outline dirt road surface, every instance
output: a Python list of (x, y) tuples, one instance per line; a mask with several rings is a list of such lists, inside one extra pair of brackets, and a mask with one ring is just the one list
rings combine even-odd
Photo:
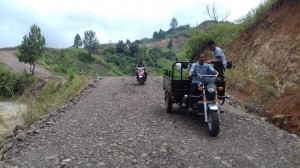
[[(17, 72), (23, 72), (25, 68), (27, 72), (30, 73), (30, 65), (28, 64), (23, 63), (19, 62), (18, 58), (16, 56), (16, 51), (12, 50), (0, 50), (0, 61), (4, 62), (10, 70)], [(37, 65), (35, 68), (35, 75), (40, 76), (46, 77), (50, 77), (52, 75), (51, 72)]]
[(221, 117), (221, 129), (218, 137), (210, 137), (207, 132), (207, 128), (202, 116), (189, 115), (174, 106), (176, 111), (172, 114), (166, 114), (164, 107), (164, 94), (161, 77), (150, 77), (144, 86), (138, 86), (134, 77), (107, 77), (97, 82), (95, 87), (85, 91), (83, 95), (73, 101), (69, 106), (61, 108), (56, 112), (40, 120), (27, 131), (19, 131), (11, 137), (1, 150), (4, 161), (0, 163), (7, 167), (34, 167), (38, 168), (45, 167), (94, 167), (205, 167), (209, 168), (224, 167), (260, 167), (273, 168), (300, 167), (300, 158), (299, 137), (288, 133), (264, 121), (260, 118), (243, 112), (237, 105), (233, 106), (228, 104), (223, 106), (225, 112)]

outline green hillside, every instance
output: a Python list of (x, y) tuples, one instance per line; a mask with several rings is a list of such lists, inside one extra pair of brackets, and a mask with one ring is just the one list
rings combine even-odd
[[(273, 4), (271, 1), (267, 1), (260, 5), (257, 9), (250, 12), (246, 16), (235, 23), (221, 21), (221, 22), (209, 20), (203, 22), (194, 28), (187, 25), (175, 26), (166, 31), (161, 29), (153, 32), (153, 37), (136, 40), (132, 42), (128, 40), (110, 44), (101, 44), (97, 50), (90, 56), (87, 51), (82, 48), (48, 49), (38, 61), (38, 63), (51, 70), (58, 75), (71, 75), (75, 73), (84, 73), (93, 76), (109, 76), (134, 75), (135, 71), (135, 66), (138, 61), (142, 59), (148, 67), (149, 75), (162, 75), (164, 68), (168, 67), (176, 60), (193, 60), (198, 52), (205, 52), (209, 54), (206, 44), (208, 40), (213, 39), (217, 42), (220, 47), (231, 43), (243, 32), (253, 25)], [(228, 53), (228, 59), (232, 56)]]

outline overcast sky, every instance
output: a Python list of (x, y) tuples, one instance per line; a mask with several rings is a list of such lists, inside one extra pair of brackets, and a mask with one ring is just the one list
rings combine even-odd
[(137, 39), (147, 38), (151, 38), (154, 31), (161, 29), (167, 31), (170, 27), (170, 22), (174, 16), (177, 20), (179, 25), (184, 25), (188, 24), (192, 27), (210, 18), (204, 14), (206, 9), (206, 4), (211, 4), (214, 2), (220, 15), (224, 14), (228, 10), (232, 13), (227, 20), (232, 21), (239, 19), (260, 4), (262, 0), (164, 0), (0, 0), (0, 48), (7, 47), (13, 47), (20, 44), (24, 35), (29, 33), (30, 26), (34, 24), (38, 25), (46, 39), (46, 47), (65, 48), (73, 45), (74, 38), (77, 33), (83, 38), (84, 32), (88, 30), (93, 30), (101, 43), (117, 42), (121, 40), (125, 41), (127, 39), (133, 41)]

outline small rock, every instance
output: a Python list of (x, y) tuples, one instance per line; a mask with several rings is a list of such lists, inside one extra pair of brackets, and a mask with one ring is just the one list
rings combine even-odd
[(167, 153), (167, 148), (161, 148), (160, 151), (162, 153)]
[(16, 125), (13, 130), (13, 133), (15, 133), (20, 130), (21, 130), (21, 131), (25, 129), (25, 127), (21, 125)]
[(141, 156), (143, 158), (147, 157), (149, 155), (146, 153), (142, 153)]
[(33, 132), (33, 133), (38, 134), (42, 132), (38, 129), (34, 129)]
[(58, 155), (53, 155), (51, 156), (46, 156), (45, 159), (47, 163), (48, 161), (48, 164), (53, 165), (58, 165), (59, 163), (59, 159)]
[(5, 153), (10, 149), (13, 147), (13, 143), (8, 143), (4, 145), (0, 152), (0, 154), (4, 154)]
[(249, 118), (245, 118), (246, 121), (251, 121), (251, 119)]
[(104, 166), (106, 164), (104, 162), (100, 162), (95, 166), (99, 167), (100, 166)]
[(219, 160), (222, 158), (218, 156), (216, 157), (214, 157), (214, 159)]
[(231, 168), (233, 166), (227, 162), (223, 160), (220, 162), (226, 167)]
[(46, 122), (46, 125), (54, 125), (56, 123), (52, 122), (48, 121), (50, 122)]
[(262, 121), (266, 121), (267, 119), (267, 117), (261, 117), (260, 120)]
[(134, 163), (138, 163), (137, 159), (132, 159), (131, 161)]
[(129, 138), (128, 141), (133, 141), (135, 139), (133, 138)]
[(64, 159), (61, 163), (62, 166), (64, 166), (68, 163), (71, 162), (71, 159)]
[(154, 157), (158, 157), (160, 155), (155, 151), (153, 151), (152, 154)]
[(297, 138), (299, 137), (295, 134), (290, 134), (292, 137), (296, 139)]
[(93, 88), (97, 86), (96, 85), (91, 83), (89, 83), (88, 86), (89, 87)]
[(248, 155), (246, 155), (247, 159), (250, 160), (254, 160), (255, 158), (255, 157)]
[(6, 138), (10, 138), (16, 135), (14, 134), (16, 133), (11, 133), (7, 135)]
[(21, 142), (26, 140), (27, 136), (25, 132), (22, 132), (20, 133), (16, 136), (16, 140), (21, 141)]
[(109, 145), (112, 147), (116, 147), (118, 145), (115, 143)]

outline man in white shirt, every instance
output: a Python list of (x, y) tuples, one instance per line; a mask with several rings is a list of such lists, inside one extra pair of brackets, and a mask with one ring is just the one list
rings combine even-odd
[(214, 69), (218, 71), (219, 73), (223, 75), (227, 66), (226, 56), (225, 55), (221, 48), (217, 47), (215, 42), (212, 40), (210, 40), (207, 45), (212, 52), (213, 58), (213, 60), (206, 61), (208, 62), (206, 63), (213, 64), (214, 64)]

